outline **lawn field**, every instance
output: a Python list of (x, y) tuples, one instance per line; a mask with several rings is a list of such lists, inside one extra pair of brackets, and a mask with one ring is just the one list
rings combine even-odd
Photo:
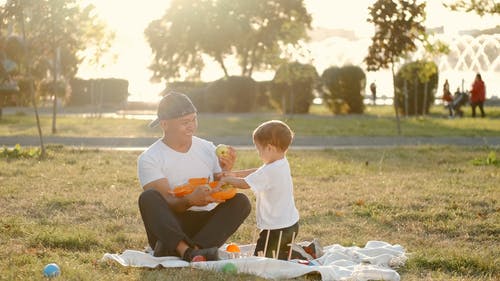
[[(326, 111), (324, 107), (315, 106), (311, 108), (311, 114), (301, 115), (282, 115), (274, 113), (224, 114), (212, 114), (200, 113), (198, 120), (199, 126), (197, 135), (203, 137), (236, 136), (250, 137), (254, 128), (264, 121), (275, 119), (286, 121), (299, 136), (398, 136), (396, 121), (393, 110), (391, 106), (375, 106), (367, 107), (364, 115), (333, 116)], [(448, 119), (445, 110), (439, 106), (435, 106), (429, 115), (422, 117), (401, 117), (401, 136), (434, 136), (438, 137), (455, 136), (469, 136), (473, 137), (488, 136), (500, 136), (500, 107), (487, 107), (487, 118), (464, 118)], [(122, 114), (103, 115), (102, 119), (91, 115), (75, 114), (58, 115), (56, 120), (57, 136), (90, 137), (156, 137), (162, 134), (158, 128), (152, 129), (146, 125), (154, 118), (152, 114), (149, 120), (136, 119), (145, 115)], [(38, 136), (35, 117), (23, 112), (19, 114), (5, 115), (0, 120), (0, 136)], [(52, 115), (46, 113), (40, 117), (43, 135), (52, 135)], [(471, 116), (466, 108), (466, 116)]]
[[(303, 151), (293, 149), (288, 155), (294, 180), (296, 203), (301, 216), (301, 227), (297, 240), (317, 238), (325, 245), (337, 243), (346, 246), (356, 245), (361, 246), (372, 239), (402, 245), (410, 256), (405, 266), (398, 270), (403, 280), (462, 280), (491, 281), (500, 279), (500, 149), (484, 147), (421, 146), (416, 147)], [(141, 191), (136, 176), (136, 158), (140, 152), (79, 149), (60, 146), (49, 146), (45, 160), (4, 153), (0, 159), (0, 280), (44, 280), (42, 272), (44, 265), (55, 261), (61, 267), (62, 275), (59, 280), (263, 280), (251, 275), (234, 275), (190, 269), (147, 269), (123, 267), (115, 263), (99, 262), (104, 253), (120, 253), (126, 249), (142, 250), (146, 245), (146, 237), (137, 204), (137, 199)], [(255, 229), (255, 215), (253, 210), (248, 219), (228, 241), (243, 244), (250, 243)], [(240, 151), (236, 168), (256, 167), (260, 162), (254, 151)], [(255, 206), (253, 194), (244, 190)], [(295, 280), (311, 280), (305, 276)]]

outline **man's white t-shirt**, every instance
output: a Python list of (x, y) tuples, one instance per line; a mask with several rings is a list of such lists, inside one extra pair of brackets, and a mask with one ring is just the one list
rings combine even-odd
[[(138, 175), (139, 181), (142, 187), (149, 183), (159, 179), (166, 178), (172, 191), (176, 187), (187, 183), (190, 178), (205, 178), (210, 177), (213, 181), (213, 174), (221, 171), (218, 159), (215, 153), (215, 146), (212, 142), (193, 136), (191, 148), (185, 153), (179, 152), (174, 150), (167, 145), (160, 139), (154, 143), (138, 157)], [(193, 206), (188, 210), (199, 211), (211, 210), (218, 204), (212, 203), (205, 206)]]
[(293, 189), (293, 184), (289, 164), (286, 158), (282, 158), (269, 164), (265, 164), (249, 175), (244, 179), (255, 194), (256, 198), (256, 220), (258, 229), (278, 229), (293, 226), (299, 219), (299, 214), (294, 202)]

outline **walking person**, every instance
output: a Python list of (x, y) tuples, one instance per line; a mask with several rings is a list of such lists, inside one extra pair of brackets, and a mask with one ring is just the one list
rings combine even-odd
[(376, 91), (377, 91), (375, 82), (372, 82), (370, 85), (370, 89), (372, 96), (373, 105), (377, 104), (376, 103)]
[(472, 85), (470, 102), (472, 111), (472, 118), (476, 117), (476, 107), (478, 107), (481, 112), (481, 117), (485, 117), (484, 107), (484, 103), (486, 95), (486, 87), (484, 82), (481, 77), (480, 73), (477, 73), (473, 84)]
[(443, 94), (442, 99), (445, 104), (445, 108), (448, 108), (449, 112), (449, 118), (451, 118), (454, 116), (453, 103), (453, 97), (449, 89), (449, 83), (447, 78), (443, 86)]

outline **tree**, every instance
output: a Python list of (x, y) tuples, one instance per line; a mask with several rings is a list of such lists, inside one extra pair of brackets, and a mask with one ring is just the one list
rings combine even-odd
[(272, 81), (273, 83), (271, 89), (271, 103), (275, 108), (280, 109), (283, 114), (293, 114), (297, 113), (302, 114), (309, 112), (309, 108), (314, 98), (313, 92), (319, 83), (319, 76), (314, 66), (310, 64), (304, 64), (297, 62), (293, 62), (291, 63), (284, 63), (278, 68)]
[(332, 112), (336, 114), (362, 114), (364, 111), (363, 95), (366, 84), (366, 76), (364, 72), (359, 66), (348, 65), (340, 68), (334, 66), (326, 69), (321, 76), (321, 79), (323, 84), (327, 90), (323, 92), (323, 99)]
[[(107, 30), (105, 24), (94, 14), (94, 7), (90, 5), (83, 7), (75, 0), (8, 0), (1, 7), (2, 27), (7, 26), (13, 33), (22, 34), (22, 25), (26, 34), (25, 43), (29, 51), (29, 64), (24, 64), (29, 67), (35, 83), (39, 85), (42, 81), (49, 82), (53, 88), (54, 109), (53, 126), (53, 133), (55, 133), (55, 107), (58, 79), (65, 82), (73, 78), (77, 74), (79, 64), (85, 59), (97, 63), (99, 59), (109, 48), (115, 34)], [(26, 67), (23, 73), (27, 73)]]
[(420, 60), (404, 64), (398, 71), (396, 75), (396, 79), (395, 83), (396, 87), (395, 91), (396, 93), (395, 99), (398, 99), (399, 111), (407, 115), (424, 115), (428, 113), (430, 107), (434, 102), (438, 81), (438, 67), (433, 61)]
[(212, 59), (218, 63), (226, 77), (230, 76), (226, 61), (229, 57), (236, 58), (241, 69), (241, 75), (251, 77), (254, 71), (273, 67), (280, 64), (284, 61), (282, 49), (287, 46), (296, 44), (302, 39), (306, 39), (306, 30), (310, 28), (311, 18), (306, 9), (302, 0), (275, 1), (261, 0), (250, 1), (242, 0), (173, 0), (165, 15), (159, 19), (152, 21), (146, 29), (145, 34), (153, 52), (154, 58), (150, 68), (153, 72), (153, 79), (159, 80), (163, 79), (168, 81), (179, 77), (198, 78), (204, 67), (204, 56)]
[(496, 1), (492, 0), (458, 0), (451, 3), (452, 4), (443, 3), (444, 6), (449, 8), (454, 11), (464, 11), (468, 12), (475, 11), (478, 15), (482, 16), (486, 14), (500, 14), (500, 3)]
[[(406, 0), (377, 0), (369, 9), (369, 15), (368, 22), (375, 24), (375, 34), (372, 38), (372, 44), (369, 48), (369, 53), (365, 60), (369, 71), (375, 71), (384, 68), (391, 68), (394, 90), (396, 89), (395, 82), (395, 66), (403, 57), (417, 49), (415, 41), (425, 41), (425, 28), (423, 24), (425, 20), (425, 3), (420, 3), (416, 0), (404, 1)], [(394, 104), (398, 134), (401, 134), (397, 100), (395, 97)], [(395, 91), (393, 96), (396, 97)]]

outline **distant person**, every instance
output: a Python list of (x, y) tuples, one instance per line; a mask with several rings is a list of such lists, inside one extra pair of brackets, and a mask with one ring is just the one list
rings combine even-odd
[(463, 117), (464, 113), (461, 109), (461, 107), (465, 105), (469, 100), (469, 97), (467, 93), (463, 92), (461, 92), (459, 87), (457, 87), (455, 94), (454, 92), (453, 100), (451, 106), (453, 110), (454, 116), (456, 116)]
[(260, 252), (265, 253), (266, 257), (273, 257), (273, 252), (279, 248), (279, 259), (286, 260), (289, 254), (290, 244), (294, 236), (298, 234), (299, 226), (299, 214), (294, 202), (293, 185), (290, 167), (286, 155), (293, 138), (293, 132), (283, 121), (272, 120), (263, 123), (253, 131), (253, 140), (263, 164), (258, 168), (229, 172), (223, 172), (220, 183), (228, 183), (242, 189), (250, 189), (254, 192), (256, 199), (256, 220), (257, 226), (260, 230), (260, 234), (256, 244), (254, 255), (258, 256)]
[(486, 93), (486, 89), (485, 84), (482, 79), (480, 74), (478, 73), (477, 72), (474, 83), (472, 85), (470, 102), (472, 111), (472, 118), (476, 117), (476, 107), (480, 107), (479, 108), (481, 112), (481, 117), (485, 117), (484, 107), (483, 109)]
[(372, 96), (373, 105), (377, 104), (376, 103), (376, 86), (375, 82), (372, 82), (370, 85), (370, 89)]
[(163, 97), (158, 106), (158, 118), (150, 124), (151, 128), (160, 125), (164, 136), (158, 139), (139, 156), (137, 164), (139, 182), (144, 190), (139, 197), (139, 208), (145, 228), (149, 245), (154, 251), (154, 256), (177, 256), (190, 263), (195, 256), (202, 256), (207, 260), (218, 260), (218, 249), (238, 228), (249, 214), (251, 209), (251, 204), (247, 197), (241, 193), (226, 201), (214, 199), (211, 194), (218, 191), (204, 184), (196, 186), (193, 192), (183, 197), (177, 197), (172, 193), (175, 187), (186, 184), (190, 179), (205, 178), (212, 180), (218, 178), (222, 171), (230, 171), (236, 159), (235, 149), (230, 148), (230, 152), (225, 156), (218, 157), (215, 152), (216, 148), (213, 143), (195, 136), (197, 125), (197, 110), (188, 97), (182, 93), (171, 92)]
[(453, 108), (453, 97), (449, 89), (449, 83), (447, 79), (446, 80), (443, 86), (443, 94), (442, 99), (445, 104), (445, 108), (448, 108), (449, 112), (449, 116), (450, 118), (453, 117), (454, 113)]

